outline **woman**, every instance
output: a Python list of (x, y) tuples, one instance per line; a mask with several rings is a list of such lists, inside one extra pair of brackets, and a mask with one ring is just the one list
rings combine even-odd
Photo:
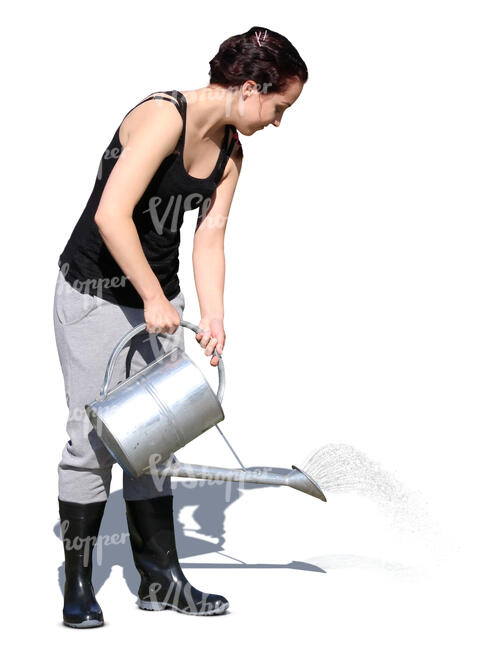
[[(164, 91), (150, 94), (126, 114), (102, 157), (93, 191), (60, 257), (53, 312), (56, 342), (64, 378), (69, 414), (67, 426), (68, 437), (59, 466), (59, 508), (65, 552), (64, 624), (74, 627), (103, 626), (103, 615), (95, 597), (91, 581), (92, 553), (109, 493), (113, 459), (92, 428), (83, 406), (97, 398), (103, 381), (107, 360), (116, 343), (132, 327), (145, 320), (147, 335), (135, 337), (116, 361), (113, 384), (138, 371), (162, 351), (184, 346), (181, 322), (185, 301), (178, 281), (178, 249), (184, 212), (198, 207), (192, 262), (201, 315), (200, 333), (195, 336), (215, 367), (225, 344), (223, 312), (225, 226), (244, 157), (237, 133), (250, 135), (270, 124), (278, 127), (284, 111), (296, 101), (308, 77), (307, 68), (294, 47), (285, 37), (268, 29), (253, 26), (248, 32), (228, 38), (210, 62), (210, 84), (193, 91)], [(124, 472), (123, 493), (134, 560), (141, 577), (138, 604), (142, 609), (172, 609), (186, 614), (222, 614), (230, 605), (222, 595), (200, 592), (187, 581), (179, 564), (174, 535), (173, 504), (170, 477), (166, 477), (162, 491), (148, 475), (134, 480)]]

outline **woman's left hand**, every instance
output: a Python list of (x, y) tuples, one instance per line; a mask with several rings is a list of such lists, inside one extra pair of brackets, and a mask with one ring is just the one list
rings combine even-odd
[[(223, 324), (223, 319), (219, 318), (204, 317), (200, 321), (198, 327), (205, 331), (202, 333), (198, 333), (194, 336), (200, 344), (202, 348), (205, 348), (205, 354), (209, 356), (213, 355), (215, 350), (220, 354), (222, 354), (226, 337)], [(216, 355), (211, 357), (210, 364), (214, 366), (218, 365), (219, 359)]]

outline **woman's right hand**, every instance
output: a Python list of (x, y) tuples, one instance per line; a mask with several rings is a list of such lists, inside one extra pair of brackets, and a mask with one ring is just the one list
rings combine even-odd
[(144, 317), (146, 324), (146, 329), (149, 333), (153, 333), (157, 334), (164, 333), (174, 334), (180, 325), (181, 321), (180, 315), (178, 311), (171, 302), (167, 300), (165, 296), (160, 296), (150, 300), (144, 301)]

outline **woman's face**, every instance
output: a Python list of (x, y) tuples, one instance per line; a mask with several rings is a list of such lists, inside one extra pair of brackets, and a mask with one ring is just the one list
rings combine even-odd
[(299, 96), (303, 87), (303, 82), (297, 79), (293, 79), (282, 93), (258, 93), (256, 86), (253, 82), (246, 82), (243, 87), (243, 97), (238, 108), (238, 112), (240, 119), (236, 125), (240, 132), (245, 135), (251, 135), (269, 125), (279, 126), (284, 112), (287, 108), (293, 104)]

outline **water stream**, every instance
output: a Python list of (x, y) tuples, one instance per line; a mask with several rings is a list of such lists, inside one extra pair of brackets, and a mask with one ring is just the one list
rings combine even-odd
[(349, 493), (364, 496), (373, 500), (389, 518), (393, 519), (396, 525), (404, 529), (408, 529), (413, 532), (430, 528), (429, 517), (419, 494), (410, 491), (398, 480), (378, 463), (351, 445), (330, 443), (323, 446), (304, 463), (300, 467), (316, 481), (326, 496), (336, 493)]

